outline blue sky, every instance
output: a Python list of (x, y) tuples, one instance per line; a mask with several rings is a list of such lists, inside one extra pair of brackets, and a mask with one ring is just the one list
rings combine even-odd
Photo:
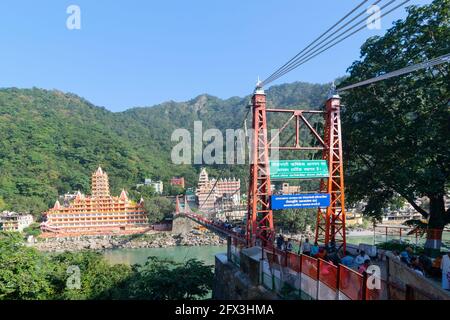
[[(250, 94), (258, 76), (266, 77), (361, 1), (359, 0), (323, 0), (311, 1), (289, 0), (146, 0), (71, 0), (2, 0), (0, 4), (0, 87), (35, 87), (73, 92), (100, 106), (118, 112), (134, 106), (148, 106), (169, 100), (184, 101), (203, 93), (208, 93), (223, 98)], [(359, 47), (367, 37), (383, 33), (395, 20), (405, 16), (404, 10), (400, 9), (382, 19), (382, 30), (365, 30), (292, 72), (275, 83), (302, 81), (324, 83), (344, 74), (346, 69), (359, 55)], [(67, 7), (72, 4), (78, 5), (81, 10), (81, 30), (66, 29)], [(411, 0), (409, 4), (426, 4), (432, 1)]]

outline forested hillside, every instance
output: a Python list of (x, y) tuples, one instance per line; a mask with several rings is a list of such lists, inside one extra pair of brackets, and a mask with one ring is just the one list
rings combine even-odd
[[(199, 167), (171, 164), (170, 153), (174, 144), (170, 138), (174, 129), (182, 127), (192, 131), (194, 121), (203, 121), (203, 131), (210, 128), (231, 129), (239, 128), (251, 97), (235, 97), (225, 100), (205, 94), (186, 102), (168, 102), (152, 107), (133, 108), (121, 113), (113, 113), (104, 108), (95, 106), (84, 99), (73, 94), (53, 90), (8, 88), (0, 90), (0, 131), (4, 135), (0, 142), (0, 207), (20, 211), (30, 211), (37, 215), (54, 203), (58, 194), (79, 190), (90, 194), (90, 175), (99, 164), (108, 172), (113, 193), (117, 194), (122, 187), (129, 188), (148, 177), (166, 181), (173, 175), (185, 175), (189, 186), (195, 184)], [(320, 108), (325, 98), (329, 85), (316, 85), (300, 82), (272, 87), (267, 92), (269, 106), (285, 107), (290, 106)], [(247, 166), (233, 166), (228, 169), (230, 175), (242, 176), (247, 174)], [(218, 167), (209, 170), (214, 174)]]

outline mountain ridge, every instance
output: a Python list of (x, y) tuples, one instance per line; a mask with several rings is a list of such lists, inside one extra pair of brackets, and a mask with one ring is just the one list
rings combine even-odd
[[(185, 176), (188, 186), (195, 186), (200, 165), (173, 165), (170, 158), (171, 150), (176, 143), (171, 141), (171, 135), (174, 129), (184, 128), (192, 132), (194, 121), (202, 121), (203, 129), (216, 128), (222, 130), (240, 128), (251, 96), (222, 99), (205, 93), (185, 102), (165, 102), (155, 106), (131, 108), (117, 113), (95, 105), (86, 99), (75, 94), (54, 90), (31, 88), (1, 88), (0, 93), (0, 130), (4, 137), (0, 142), (0, 199), (4, 200), (6, 208), (21, 211), (30, 211), (37, 215), (53, 204), (59, 194), (79, 190), (89, 193), (91, 172), (100, 164), (110, 175), (112, 193), (117, 193), (124, 187), (130, 190), (145, 178), (162, 179), (166, 184), (172, 175)], [(267, 90), (268, 106), (287, 107), (295, 105), (302, 107), (320, 108), (330, 85), (322, 85), (296, 82), (272, 87)], [(227, 174), (243, 178), (247, 173), (247, 166), (226, 166)], [(220, 165), (209, 166), (211, 176), (217, 175)]]

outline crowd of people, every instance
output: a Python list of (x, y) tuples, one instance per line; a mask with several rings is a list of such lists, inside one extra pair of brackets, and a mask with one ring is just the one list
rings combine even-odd
[(427, 256), (423, 254), (418, 255), (414, 255), (414, 251), (411, 247), (407, 247), (402, 251), (400, 252), (396, 250), (393, 253), (396, 259), (397, 259), (409, 267), (415, 272), (422, 276), (436, 277), (435, 278), (441, 277), (442, 281), (442, 288), (446, 290), (450, 290), (450, 252), (441, 256), (439, 256), (433, 260)]
[(394, 250), (393, 253), (395, 258), (403, 263), (412, 269), (418, 274), (422, 276), (426, 275), (426, 274), (431, 276), (436, 274), (436, 272), (439, 272), (440, 268), (434, 268), (431, 259), (424, 255), (416, 256), (412, 248), (407, 246), (403, 251), (399, 252), (398, 250)]
[[(348, 251), (342, 252), (337, 250), (334, 242), (330, 242), (328, 246), (319, 246), (317, 242), (311, 243), (307, 237), (300, 245), (297, 253), (302, 254), (327, 261), (337, 266), (340, 264), (357, 271), (362, 274), (366, 272), (372, 262), (371, 259), (364, 250), (360, 250), (358, 254), (354, 257)], [(397, 251), (393, 251), (394, 256), (400, 261), (405, 264), (421, 276), (442, 277), (442, 288), (446, 290), (450, 290), (450, 252), (433, 260), (424, 254), (418, 255), (414, 255), (414, 251), (410, 246), (401, 252)], [(276, 245), (279, 250), (290, 252), (294, 251), (293, 239), (286, 239), (281, 234), (276, 237)]]
[[(355, 258), (347, 251), (343, 254), (336, 249), (336, 245), (334, 242), (330, 242), (328, 246), (319, 246), (318, 242), (311, 243), (307, 237), (298, 249), (298, 254), (302, 254), (326, 261), (336, 265), (342, 264), (363, 274), (371, 264), (371, 260), (365, 251), (361, 251)], [(276, 241), (277, 249), (285, 251), (292, 252), (294, 247), (292, 239), (285, 239), (283, 235), (277, 235)]]
[(222, 221), (218, 219), (213, 219), (213, 224), (220, 228), (228, 230), (241, 235), (245, 235), (245, 228), (244, 228), (239, 225), (235, 225), (231, 223), (227, 220), (226, 221)]

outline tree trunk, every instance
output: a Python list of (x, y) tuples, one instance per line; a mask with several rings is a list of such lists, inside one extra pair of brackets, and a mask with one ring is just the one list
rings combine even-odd
[(431, 257), (435, 257), (439, 255), (442, 242), (442, 232), (446, 224), (447, 220), (445, 207), (444, 194), (435, 194), (429, 195), (430, 203), (430, 214), (428, 223), (427, 236), (425, 247), (425, 253)]

